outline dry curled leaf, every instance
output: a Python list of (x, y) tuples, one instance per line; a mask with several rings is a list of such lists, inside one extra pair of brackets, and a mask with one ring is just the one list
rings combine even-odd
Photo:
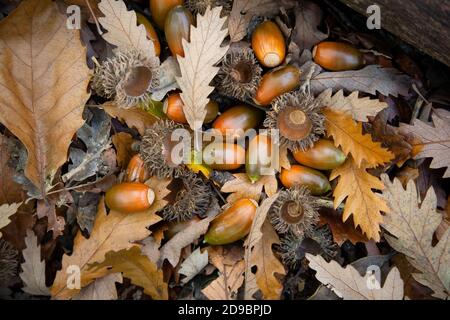
[(370, 168), (386, 163), (393, 159), (394, 155), (386, 149), (382, 148), (381, 143), (377, 142), (373, 142), (370, 134), (363, 134), (362, 129), (362, 124), (354, 121), (350, 115), (332, 110), (328, 108), (323, 111), (325, 118), (325, 126), (327, 135), (333, 137), (334, 142), (337, 147), (340, 146), (346, 155), (351, 154), (355, 161), (358, 167), (366, 166)]
[(414, 279), (433, 290), (435, 297), (445, 299), (449, 298), (450, 286), (450, 229), (446, 230), (437, 244), (433, 246), (433, 235), (444, 217), (436, 211), (436, 194), (431, 187), (421, 203), (414, 181), (410, 180), (405, 190), (399, 180), (390, 181), (388, 176), (383, 173), (382, 178), (386, 188), (383, 192), (383, 196), (391, 209), (391, 213), (384, 218), (383, 226), (391, 235), (386, 234), (385, 238), (394, 249), (406, 255), (408, 262), (421, 273), (413, 273)]
[(32, 230), (27, 230), (27, 235), (25, 239), (26, 248), (22, 252), (25, 261), (21, 265), (22, 273), (21, 271), (20, 276), (24, 284), (23, 291), (33, 295), (49, 296), (50, 292), (49, 288), (45, 285), (45, 262), (41, 260), (41, 248), (38, 244), (37, 237)]
[(386, 203), (379, 194), (374, 193), (371, 189), (378, 190), (383, 190), (385, 185), (376, 177), (371, 175), (366, 171), (366, 167), (359, 168), (354, 162), (352, 158), (348, 158), (343, 165), (333, 170), (330, 176), (330, 181), (339, 177), (338, 183), (333, 192), (334, 200), (334, 207), (336, 208), (346, 199), (344, 210), (342, 218), (344, 222), (353, 214), (353, 220), (355, 227), (360, 226), (361, 230), (365, 233), (368, 239), (380, 240), (380, 224), (383, 220), (382, 212), (388, 213), (390, 210)]
[(140, 248), (134, 246), (127, 250), (113, 251), (106, 253), (104, 262), (98, 263), (94, 263), (89, 267), (94, 273), (107, 267), (110, 273), (115, 273), (120, 272), (134, 284), (144, 288), (144, 292), (155, 300), (168, 300), (168, 286), (163, 279), (163, 271), (158, 269), (155, 263), (149, 260), (148, 257), (142, 254)]
[(18, 137), (27, 149), (28, 156), (25, 173), (42, 194), (46, 193), (58, 168), (66, 161), (68, 147), (74, 134), (83, 124), (82, 114), (84, 105), (90, 96), (87, 90), (90, 77), (90, 71), (86, 64), (86, 48), (81, 44), (79, 31), (66, 28), (66, 15), (60, 12), (56, 3), (49, 0), (36, 1), (24, 0), (14, 12), (0, 22), (0, 70), (0, 122)]
[(397, 70), (392, 68), (383, 68), (377, 65), (368, 65), (362, 69), (349, 71), (335, 72), (324, 72), (319, 74), (313, 75), (310, 81), (310, 89), (314, 94), (318, 94), (329, 88), (333, 89), (334, 92), (342, 89), (350, 92), (359, 91), (375, 95), (378, 92), (386, 96), (391, 95), (395, 97), (399, 95), (407, 96), (410, 85), (410, 78)]
[(117, 300), (118, 296), (117, 297), (116, 283), (122, 283), (123, 279), (122, 274), (118, 272), (119, 273), (113, 273), (97, 279), (86, 287), (81, 290), (72, 300)]
[(387, 103), (381, 101), (377, 99), (372, 99), (369, 97), (358, 98), (359, 92), (356, 91), (347, 96), (344, 95), (343, 90), (340, 90), (333, 95), (332, 93), (332, 89), (327, 89), (320, 94), (317, 98), (322, 106), (328, 107), (331, 110), (349, 115), (351, 115), (354, 120), (364, 122), (368, 122), (368, 116), (375, 117), (379, 112), (387, 107)]
[(88, 264), (103, 261), (107, 252), (112, 250), (117, 251), (130, 248), (135, 245), (133, 242), (141, 240), (149, 236), (150, 232), (147, 228), (162, 219), (154, 213), (163, 208), (167, 202), (164, 198), (169, 192), (167, 188), (169, 181), (161, 181), (154, 178), (146, 182), (155, 191), (155, 202), (148, 210), (131, 214), (126, 214), (111, 210), (108, 215), (102, 198), (99, 204), (97, 216), (89, 239), (84, 238), (81, 233), (77, 234), (74, 240), (73, 251), (71, 255), (63, 255), (62, 268), (57, 274), (51, 290), (53, 299), (70, 299), (80, 290), (74, 289), (68, 289), (67, 284), (68, 274), (65, 272), (70, 265), (78, 265), (81, 271), (81, 288), (92, 282), (94, 279), (106, 275), (100, 270), (96, 273), (87, 272)]
[(194, 278), (197, 274), (201, 272), (208, 263), (208, 251), (206, 250), (202, 253), (201, 249), (198, 248), (193, 252), (185, 259), (181, 265), (179, 270), (179, 274), (186, 276), (181, 281), (182, 284), (185, 284)]
[(414, 141), (410, 142), (413, 148), (414, 159), (418, 159), (428, 157), (433, 158), (429, 168), (447, 168), (443, 176), (445, 178), (450, 178), (450, 119), (433, 114), (432, 116), (434, 127), (426, 124), (425, 122), (415, 119), (412, 125), (400, 123), (399, 133), (406, 135), (411, 135), (415, 137)]
[[(10, 204), (4, 204), (0, 205), (0, 229), (1, 229), (5, 227), (11, 222), (10, 217), (15, 214), (22, 203), (14, 203)], [(2, 233), (0, 231), (0, 238), (2, 237)]]
[(185, 57), (177, 56), (178, 62), (180, 67), (181, 77), (177, 77), (177, 81), (182, 92), (180, 95), (184, 104), (183, 110), (190, 127), (195, 130), (200, 128), (206, 115), (206, 106), (209, 100), (208, 96), (214, 89), (210, 83), (219, 70), (219, 67), (215, 66), (222, 58), (227, 51), (229, 46), (221, 46), (224, 39), (228, 34), (228, 30), (223, 28), (226, 18), (220, 16), (221, 7), (216, 7), (212, 9), (208, 8), (203, 15), (197, 15), (196, 27), (191, 25), (190, 36), (190, 43), (183, 39), (182, 41)]
[(392, 268), (388, 274), (384, 283), (381, 287), (369, 287), (371, 273), (361, 276), (357, 270), (352, 266), (348, 264), (344, 269), (335, 261), (326, 262), (320, 255), (315, 256), (306, 252), (306, 257), (309, 261), (309, 266), (316, 271), (316, 278), (325, 285), (330, 285), (335, 293), (340, 296), (345, 300), (403, 300), (403, 282), (396, 267)]
[(300, 52), (306, 49), (310, 49), (316, 44), (326, 39), (328, 35), (318, 30), (317, 27), (320, 23), (322, 18), (322, 12), (319, 6), (313, 2), (305, 1), (301, 1), (294, 11), (295, 13), (295, 27), (293, 31), (292, 39), (298, 47)]
[(242, 285), (244, 280), (243, 274), (245, 269), (245, 265), (244, 260), (240, 260), (231, 265), (225, 264), (222, 265), (222, 269), (219, 269), (219, 277), (214, 280), (206, 287), (202, 289), (202, 293), (210, 300), (235, 300), (237, 297), (237, 292)]
[(133, 154), (132, 148), (131, 147), (133, 142), (133, 138), (131, 134), (124, 132), (120, 132), (116, 134), (111, 137), (113, 144), (117, 151), (117, 161), (118, 165), (122, 168), (126, 167)]
[(259, 201), (262, 193), (263, 188), (268, 196), (274, 195), (277, 191), (278, 183), (276, 178), (274, 175), (270, 175), (262, 176), (256, 183), (252, 183), (247, 174), (243, 173), (238, 173), (233, 175), (235, 178), (232, 180), (228, 181), (222, 186), (221, 190), (222, 192), (231, 193), (227, 198), (228, 203), (233, 203), (237, 200), (244, 198), (254, 199), (255, 201)]

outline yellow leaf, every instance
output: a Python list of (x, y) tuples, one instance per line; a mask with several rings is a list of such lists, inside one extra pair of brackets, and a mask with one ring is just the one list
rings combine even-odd
[(323, 111), (326, 118), (325, 124), (327, 135), (333, 137), (336, 147), (340, 146), (346, 155), (351, 154), (355, 161), (358, 167), (367, 166), (362, 162), (365, 162), (369, 168), (375, 167), (381, 164), (388, 162), (394, 158), (394, 155), (386, 149), (382, 148), (381, 143), (373, 142), (370, 134), (362, 134), (362, 124), (353, 120), (351, 116), (344, 113), (337, 112), (328, 108)]
[(353, 213), (353, 219), (355, 228), (359, 225), (362, 231), (366, 234), (368, 239), (380, 240), (380, 224), (383, 219), (381, 211), (387, 213), (390, 211), (385, 201), (377, 194), (372, 191), (372, 189), (383, 190), (385, 185), (376, 177), (371, 175), (366, 171), (366, 167), (359, 168), (350, 156), (343, 165), (333, 170), (330, 176), (330, 181), (339, 177), (338, 184), (333, 192), (334, 200), (334, 207), (336, 208), (347, 198), (344, 209), (343, 218), (344, 223)]
[(58, 168), (66, 161), (68, 147), (74, 134), (85, 122), (82, 118), (83, 108), (90, 95), (87, 89), (91, 74), (86, 64), (86, 49), (81, 42), (79, 30), (71, 30), (66, 27), (66, 15), (61, 13), (56, 3), (50, 0), (35, 1), (26, 0), (21, 2), (18, 8), (0, 22), (0, 122), (16, 135), (26, 147), (28, 155), (25, 173), (43, 195), (48, 189)]

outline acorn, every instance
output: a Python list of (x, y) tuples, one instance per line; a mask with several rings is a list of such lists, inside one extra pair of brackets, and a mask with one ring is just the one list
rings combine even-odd
[(331, 186), (329, 181), (326, 176), (317, 170), (306, 167), (299, 165), (292, 165), (290, 169), (286, 169), (282, 168), (280, 175), (280, 179), (282, 183), (286, 188), (290, 188), (296, 185), (306, 186), (310, 191), (312, 195), (322, 195), (331, 190)]
[(284, 37), (278, 25), (271, 21), (265, 21), (257, 26), (253, 32), (252, 37), (252, 47), (259, 62), (266, 67), (272, 68), (281, 64), (285, 57), (286, 53), (286, 45)]
[(138, 12), (136, 12), (137, 20), (137, 24), (140, 25), (140, 24), (144, 25), (144, 26), (146, 30), (147, 38), (153, 42), (156, 56), (160, 55), (161, 48), (159, 40), (156, 32), (153, 26), (149, 20), (142, 14)]
[(177, 6), (170, 10), (167, 16), (164, 29), (167, 42), (170, 50), (174, 56), (178, 55), (184, 58), (184, 50), (182, 46), (182, 38), (189, 42), (190, 32), (190, 28), (194, 21), (193, 17), (189, 10), (188, 10), (182, 6)]
[(250, 48), (247, 47), (231, 48), (225, 55), (222, 61), (221, 67), (216, 78), (216, 86), (221, 94), (229, 96), (243, 101), (254, 97), (257, 87), (260, 82), (261, 78), (262, 69), (257, 62), (253, 52)]
[(364, 64), (364, 58), (363, 53), (356, 48), (349, 44), (338, 42), (325, 41), (318, 44), (314, 47), (312, 53), (314, 61), (322, 67), (328, 70), (333, 71), (341, 71), (352, 70), (361, 68)]
[(246, 130), (250, 129), (255, 128), (264, 120), (264, 112), (256, 108), (246, 105), (238, 105), (228, 109), (218, 117), (216, 119), (212, 124), (212, 128), (219, 131), (222, 134), (231, 137), (237, 138), (242, 137)]
[(129, 108), (134, 107), (138, 104), (147, 104), (150, 100), (150, 95), (153, 89), (158, 88), (160, 75), (159, 68), (159, 59), (156, 57), (151, 57), (139, 50), (129, 49), (124, 51), (116, 51), (113, 56), (102, 63), (95, 71), (92, 83), (93, 90), (99, 95), (109, 99), (113, 98), (119, 108)]
[(168, 188), (172, 192), (165, 198), (170, 202), (161, 211), (163, 218), (168, 221), (176, 220), (181, 221), (189, 220), (195, 215), (203, 216), (209, 207), (209, 206), (214, 195), (209, 185), (205, 183), (202, 179), (198, 177), (192, 172), (186, 172), (184, 175), (177, 179), (175, 179), (169, 184)]
[(110, 209), (124, 213), (130, 213), (142, 211), (150, 208), (155, 199), (155, 194), (151, 188), (145, 184), (136, 182), (124, 182), (113, 186), (105, 193), (105, 203)]
[(314, 142), (318, 140), (325, 132), (324, 125), (324, 116), (321, 111), (323, 106), (313, 97), (307, 94), (300, 92), (291, 92), (283, 95), (275, 100), (272, 104), (272, 108), (267, 114), (264, 124), (266, 128), (279, 130), (280, 138), (280, 145), (284, 146), (293, 151), (299, 150), (306, 150), (313, 146)]
[(161, 120), (156, 122), (146, 130), (142, 138), (142, 142), (139, 150), (139, 154), (145, 164), (146, 169), (151, 176), (155, 176), (159, 178), (176, 178), (181, 176), (188, 170), (182, 165), (173, 163), (171, 156), (173, 145), (179, 143), (179, 141), (171, 141), (171, 135), (174, 130), (185, 128), (181, 125), (169, 120)]
[(345, 162), (346, 158), (345, 154), (340, 150), (342, 149), (336, 147), (332, 141), (325, 139), (320, 139), (314, 143), (314, 146), (305, 151), (299, 150), (293, 152), (293, 155), (296, 161), (301, 164), (315, 169), (324, 170), (329, 170), (337, 168)]
[(250, 231), (252, 223), (256, 213), (257, 203), (252, 199), (239, 199), (215, 218), (211, 223), (209, 228), (204, 238), (205, 242), (212, 245), (223, 245), (231, 243), (241, 239), (248, 235)]
[(163, 30), (165, 26), (165, 22), (167, 15), (171, 9), (179, 5), (183, 5), (183, 0), (150, 0), (149, 6), (150, 8), (151, 15), (153, 20), (160, 29)]
[(255, 96), (253, 100), (257, 104), (262, 106), (266, 106), (270, 104), (273, 100), (283, 94), (293, 90), (300, 84), (300, 77), (301, 73), (299, 69), (292, 65), (287, 65), (270, 71), (263, 75), (258, 88), (257, 88)]
[(213, 169), (218, 170), (233, 170), (238, 169), (241, 165), (245, 163), (245, 149), (241, 146), (237, 144), (226, 143), (212, 142), (204, 148), (203, 153), (203, 160), (207, 165)]
[(298, 185), (294, 185), (291, 189), (280, 191), (278, 196), (268, 212), (268, 216), (272, 224), (277, 231), (282, 234), (291, 233), (298, 237), (303, 237), (307, 233), (314, 228), (319, 219), (319, 215), (318, 211), (319, 205), (315, 197), (311, 195), (311, 193), (307, 187)]
[(246, 171), (247, 175), (252, 183), (258, 181), (262, 175), (274, 174), (274, 170), (271, 168), (272, 146), (272, 142), (270, 136), (264, 134), (260, 134), (251, 139), (249, 143), (248, 147), (246, 151)]
[(126, 172), (126, 181), (129, 182), (140, 182), (142, 183), (149, 179), (150, 175), (149, 175), (147, 170), (146, 170), (144, 161), (143, 160), (139, 155), (140, 154), (135, 154), (130, 160), (127, 167)]
[[(169, 95), (164, 102), (163, 107), (163, 111), (168, 118), (178, 123), (184, 124), (188, 123), (183, 110), (184, 104), (182, 100), (179, 92), (174, 92), (169, 94)], [(212, 121), (216, 118), (219, 111), (218, 104), (214, 101), (210, 99), (205, 108), (207, 112), (203, 123), (208, 123)]]

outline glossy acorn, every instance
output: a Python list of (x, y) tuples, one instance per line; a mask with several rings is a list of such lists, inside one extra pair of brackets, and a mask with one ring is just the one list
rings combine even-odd
[(364, 64), (364, 57), (361, 51), (349, 44), (338, 42), (325, 41), (327, 42), (322, 42), (315, 46), (312, 53), (314, 61), (318, 64), (325, 69), (332, 71), (341, 71), (352, 70), (361, 68)]
[(179, 5), (183, 5), (183, 0), (150, 0), (149, 6), (150, 8), (151, 15), (153, 20), (160, 29), (163, 30), (165, 25), (165, 22), (167, 15), (171, 9)]
[(170, 10), (170, 11), (167, 15), (164, 29), (167, 42), (170, 50), (174, 56), (178, 55), (184, 58), (184, 51), (182, 45), (182, 38), (189, 42), (190, 32), (190, 27), (193, 23), (194, 19), (190, 11), (182, 6), (177, 6)]
[(271, 138), (266, 135), (256, 135), (249, 143), (246, 152), (246, 171), (247, 175), (251, 181), (253, 183), (259, 180), (262, 175), (272, 173), (274, 171), (270, 169), (271, 165), (271, 159), (272, 151)]
[[(182, 123), (184, 124), (188, 123), (183, 110), (184, 105), (179, 92), (174, 92), (169, 94), (169, 95), (164, 102), (163, 107), (163, 111), (168, 118), (178, 123)], [(207, 112), (203, 123), (209, 123), (213, 121), (217, 116), (219, 109), (218, 105), (214, 100), (210, 100), (206, 106), (206, 110)]]
[(143, 160), (139, 155), (140, 154), (135, 154), (130, 160), (127, 167), (126, 172), (126, 181), (129, 182), (140, 182), (142, 183), (149, 179), (150, 176), (148, 172), (145, 167), (145, 164)]
[(241, 146), (236, 144), (226, 143), (213, 142), (206, 146), (203, 151), (203, 160), (206, 165), (215, 170), (234, 170), (239, 168), (245, 161), (245, 149)]
[(257, 205), (255, 201), (251, 199), (241, 199), (238, 200), (216, 217), (211, 223), (207, 233), (205, 234), (204, 241), (209, 244), (214, 245), (223, 245), (232, 243), (247, 236), (250, 231), (252, 223), (256, 213)]
[(307, 187), (310, 191), (312, 195), (322, 195), (331, 190), (331, 186), (326, 176), (320, 172), (314, 169), (299, 165), (292, 165), (290, 169), (282, 169), (280, 175), (280, 179), (282, 183), (286, 188), (290, 188), (295, 185), (299, 185)]
[(263, 121), (264, 117), (264, 112), (254, 107), (246, 105), (238, 105), (228, 109), (224, 112), (218, 117), (216, 119), (211, 127), (217, 130), (222, 134), (238, 138), (248, 129), (255, 128)]
[(277, 24), (271, 21), (265, 21), (256, 27), (252, 35), (252, 48), (259, 62), (266, 67), (272, 68), (281, 64), (285, 57), (286, 53), (286, 45), (284, 37), (280, 29)]
[(161, 46), (156, 32), (153, 26), (149, 20), (142, 14), (138, 12), (136, 12), (137, 20), (138, 25), (143, 24), (146, 30), (148, 40), (149, 39), (153, 42), (156, 56), (159, 56), (161, 51)]
[(283, 94), (293, 90), (299, 85), (301, 72), (298, 68), (292, 65), (288, 65), (278, 68), (264, 74), (258, 87), (255, 95), (254, 100), (258, 105), (265, 106), (270, 104), (274, 99)]
[(305, 151), (298, 150), (292, 153), (296, 161), (301, 164), (315, 169), (324, 170), (329, 170), (337, 168), (345, 162), (346, 158), (345, 154), (340, 149), (336, 147), (332, 141), (325, 139), (320, 139), (314, 143), (314, 146), (309, 149)]
[(137, 182), (122, 182), (124, 183), (117, 184), (111, 187), (105, 194), (105, 202), (108, 207), (113, 210), (125, 213), (130, 213), (142, 211), (148, 209), (153, 203), (155, 199), (155, 194), (151, 188), (145, 184)]

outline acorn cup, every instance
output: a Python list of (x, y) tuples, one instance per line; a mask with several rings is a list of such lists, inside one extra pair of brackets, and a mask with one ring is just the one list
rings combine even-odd
[(178, 55), (184, 58), (184, 50), (182, 46), (182, 38), (189, 42), (190, 36), (190, 27), (194, 21), (193, 17), (189, 10), (181, 6), (177, 6), (170, 10), (167, 16), (164, 29), (167, 42), (170, 50), (174, 56)]
[(110, 209), (124, 213), (129, 213), (138, 212), (149, 209), (155, 199), (155, 194), (151, 188), (145, 184), (136, 182), (124, 182), (113, 186), (105, 193), (105, 203)]
[(282, 169), (280, 175), (280, 179), (282, 183), (286, 188), (290, 188), (297, 185), (304, 186), (308, 188), (312, 195), (318, 196), (322, 195), (331, 190), (331, 186), (329, 181), (325, 175), (318, 171), (304, 166), (298, 165), (292, 165), (290, 169)]
[(257, 203), (251, 199), (239, 199), (215, 218), (211, 223), (209, 228), (204, 238), (205, 242), (212, 245), (223, 245), (232, 243), (247, 236), (250, 231), (252, 223), (256, 213)]
[(278, 68), (264, 74), (258, 87), (254, 98), (254, 102), (259, 105), (264, 106), (268, 105), (276, 98), (283, 94), (293, 90), (300, 84), (300, 76), (301, 74), (300, 69), (292, 65), (287, 65), (282, 67)]
[(142, 183), (149, 179), (150, 176), (148, 172), (145, 167), (145, 164), (143, 160), (139, 155), (140, 154), (135, 154), (130, 160), (127, 167), (126, 172), (126, 181), (129, 182), (140, 182)]
[(364, 64), (364, 57), (361, 51), (354, 47), (346, 43), (326, 41), (327, 42), (322, 42), (316, 45), (313, 49), (312, 55), (315, 62), (325, 69), (332, 71), (341, 71), (352, 70), (361, 68)]
[(242, 136), (246, 130), (250, 129), (255, 128), (263, 121), (264, 117), (264, 112), (256, 108), (245, 105), (239, 105), (230, 108), (223, 113), (218, 117), (216, 119), (212, 125), (212, 128), (218, 130), (221, 134), (231, 136), (235, 138), (238, 138)]
[(160, 56), (161, 48), (160, 43), (156, 32), (153, 26), (149, 20), (142, 14), (138, 12), (136, 12), (137, 20), (138, 25), (143, 24), (146, 30), (148, 40), (149, 39), (153, 42), (156, 56)]
[(150, 0), (149, 3), (150, 10), (151, 14), (153, 20), (160, 29), (163, 30), (165, 26), (165, 22), (167, 15), (171, 9), (179, 5), (183, 5), (183, 0)]
[(206, 146), (203, 150), (203, 160), (206, 165), (215, 170), (233, 170), (237, 169), (242, 166), (245, 162), (245, 149), (241, 146), (237, 144), (225, 143), (213, 142)]
[(252, 35), (252, 47), (255, 54), (259, 62), (266, 67), (272, 68), (277, 66), (281, 64), (285, 57), (286, 53), (286, 45), (285, 40), (281, 31), (279, 27), (274, 22), (270, 21), (265, 21), (257, 26), (254, 31)]
[(345, 154), (340, 149), (336, 147), (332, 141), (325, 139), (320, 139), (314, 143), (314, 146), (309, 149), (305, 151), (299, 150), (294, 151), (293, 155), (296, 161), (301, 164), (315, 169), (324, 170), (331, 170), (337, 168), (345, 162), (346, 158)]
[[(163, 111), (168, 118), (178, 123), (184, 124), (188, 123), (184, 113), (183, 107), (184, 105), (179, 92), (171, 92), (168, 96), (164, 102), (163, 107)], [(203, 123), (209, 123), (213, 121), (217, 116), (219, 109), (218, 104), (214, 101), (210, 99), (205, 108), (207, 112)]]

